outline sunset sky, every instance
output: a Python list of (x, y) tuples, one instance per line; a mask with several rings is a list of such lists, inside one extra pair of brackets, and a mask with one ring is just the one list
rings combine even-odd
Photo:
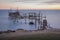
[(60, 0), (0, 0), (0, 9), (10, 9), (10, 8), (14, 9), (18, 8), (19, 9), (60, 9)]

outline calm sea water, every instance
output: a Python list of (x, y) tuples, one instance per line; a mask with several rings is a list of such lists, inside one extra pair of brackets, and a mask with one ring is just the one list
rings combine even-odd
[[(31, 25), (28, 25), (28, 20), (27, 20), (27, 24), (24, 24), (24, 20), (19, 20), (19, 22), (15, 24), (13, 24), (13, 22), (9, 20), (8, 20), (8, 15), (9, 13), (8, 14), (9, 10), (0, 10), (0, 31), (5, 31), (10, 29), (10, 30), (16, 30), (16, 29), (34, 30), (37, 29), (37, 27), (35, 28), (35, 25), (33, 25), (31, 26)], [(36, 13), (39, 13), (39, 11), (43, 14), (43, 16), (46, 16), (47, 17), (47, 20), (49, 25), (50, 24), (51, 27), (53, 27), (53, 28), (60, 28), (60, 10), (19, 10), (20, 13), (22, 14), (22, 13), (28, 13), (28, 12), (36, 12)], [(13, 11), (15, 11), (14, 9)], [(23, 23), (21, 24), (21, 22)], [(22, 22), (23, 21), (23, 22)]]

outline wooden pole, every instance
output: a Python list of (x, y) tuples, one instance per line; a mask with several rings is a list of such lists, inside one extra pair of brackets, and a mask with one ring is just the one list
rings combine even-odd
[(26, 23), (26, 12), (25, 14), (25, 25)]
[(36, 28), (36, 13), (34, 13), (35, 19), (35, 30)]

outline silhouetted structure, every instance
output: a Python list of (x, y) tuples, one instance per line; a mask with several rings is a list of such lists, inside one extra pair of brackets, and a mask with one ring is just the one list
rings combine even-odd
[(9, 16), (11, 19), (15, 19), (19, 18), (20, 15), (19, 12), (9, 12)]
[(18, 11), (14, 12), (10, 11), (12, 12), (9, 12), (9, 19), (14, 21), (12, 22), (15, 24), (17, 21), (18, 23), (18, 19), (19, 20), (21, 16)]
[(47, 21), (45, 16), (45, 19), (43, 21), (43, 29), (46, 29), (47, 27)]
[(38, 28), (38, 30), (43, 29), (43, 30), (47, 28), (47, 24), (46, 15), (44, 18), (46, 19), (43, 20), (42, 14), (41, 14), (39, 10), (39, 13), (31, 12), (29, 12), (28, 17), (26, 13), (23, 15), (19, 15), (21, 14), (17, 11), (15, 12), (9, 12), (9, 19), (14, 20), (13, 22), (16, 23), (14, 22), (18, 22), (18, 19), (24, 19), (25, 21), (25, 25), (27, 23), (27, 19), (29, 19), (29, 24), (32, 25), (34, 24), (36, 29), (37, 25), (39, 25)]

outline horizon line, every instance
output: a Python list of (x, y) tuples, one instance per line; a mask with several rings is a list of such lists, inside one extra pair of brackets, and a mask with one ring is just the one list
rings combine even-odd
[[(14, 9), (11, 8), (11, 10), (60, 10), (60, 9), (16, 9), (12, 8)], [(5, 8), (6, 9), (0, 9), (1, 10), (10, 10), (10, 7), (9, 9)]]

